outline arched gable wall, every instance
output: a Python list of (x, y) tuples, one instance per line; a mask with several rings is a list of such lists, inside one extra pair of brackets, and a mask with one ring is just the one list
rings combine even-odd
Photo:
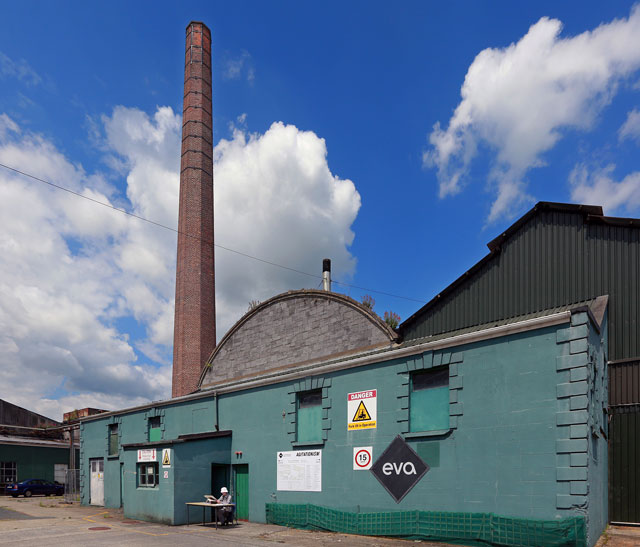
[(270, 370), (356, 352), (360, 350), (387, 346), (396, 339), (396, 334), (377, 315), (348, 297), (327, 291), (304, 290), (285, 293), (268, 300), (246, 314), (225, 336), (209, 358), (200, 382), (201, 388), (236, 378), (249, 376)]

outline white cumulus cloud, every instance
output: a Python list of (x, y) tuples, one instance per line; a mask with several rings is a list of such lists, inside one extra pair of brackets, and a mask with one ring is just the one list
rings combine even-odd
[(620, 140), (628, 139), (632, 139), (640, 144), (640, 111), (634, 109), (628, 113), (627, 118), (619, 130), (618, 135)]
[[(58, 419), (64, 411), (85, 406), (119, 408), (170, 396), (176, 249), (176, 234), (3, 169), (0, 173), (0, 355), (0, 397)], [(335, 176), (328, 167), (326, 142), (312, 132), (276, 122), (262, 135), (235, 128), (232, 138), (220, 141), (214, 152), (215, 222), (217, 242), (245, 253), (319, 275), (322, 257), (333, 258), (335, 275), (348, 277), (355, 269), (355, 259), (348, 250), (354, 236), (351, 227), (360, 207), (360, 197), (352, 181)], [(151, 116), (135, 108), (116, 107), (110, 115), (103, 117), (93, 137), (105, 155), (105, 165), (117, 165), (115, 172), (89, 173), (58, 150), (52, 142), (22, 129), (6, 115), (0, 115), (0, 162), (72, 190), (97, 201), (110, 204), (172, 228), (177, 228), (181, 118), (168, 107), (159, 107)], [(317, 286), (317, 280), (246, 258), (222, 249), (216, 249), (217, 322), (219, 338), (246, 310), (250, 300), (263, 300), (285, 290)], [(111, 183), (112, 177), (124, 176), (122, 188)]]
[(634, 6), (628, 18), (615, 20), (573, 37), (561, 38), (562, 22), (545, 17), (536, 22), (519, 41), (504, 48), (488, 48), (479, 53), (469, 68), (461, 90), (462, 98), (445, 129), (437, 122), (429, 137), (430, 146), (423, 155), (424, 166), (437, 167), (440, 197), (456, 194), (463, 189), (471, 163), (480, 145), (486, 145), (496, 153), (489, 179), (496, 195), (489, 217), (490, 222), (502, 216), (511, 216), (516, 208), (533, 199), (528, 196), (525, 178), (527, 170), (544, 164), (543, 154), (552, 148), (568, 129), (588, 130), (592, 128), (597, 115), (612, 99), (622, 79), (630, 77), (640, 66), (640, 6)]
[(613, 177), (614, 165), (610, 165), (605, 168), (591, 171), (584, 165), (577, 165), (570, 175), (571, 196), (574, 201), (581, 203), (602, 205), (606, 215), (619, 211), (625, 211), (629, 213), (640, 207), (640, 172), (633, 172), (617, 182)]
[[(236, 129), (231, 140), (220, 140), (214, 151), (215, 238), (217, 243), (257, 257), (319, 275), (323, 257), (332, 258), (335, 277), (350, 276), (355, 268), (355, 260), (348, 249), (354, 238), (351, 228), (360, 207), (360, 197), (352, 181), (340, 178), (331, 172), (328, 164), (326, 142), (313, 133), (277, 121), (263, 134), (252, 134)], [(222, 249), (216, 249), (217, 301), (219, 322), (218, 329), (222, 333), (247, 310), (249, 301), (265, 299), (286, 290), (304, 287), (317, 287), (318, 280), (241, 257)]]

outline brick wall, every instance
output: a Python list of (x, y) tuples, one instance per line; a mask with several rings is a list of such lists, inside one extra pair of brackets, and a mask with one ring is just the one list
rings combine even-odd
[(215, 346), (215, 302), (213, 228), (213, 177), (211, 73), (211, 33), (204, 23), (191, 22), (186, 31), (185, 72), (179, 214), (179, 228), (177, 256), (172, 396), (176, 397), (195, 391), (204, 363)]

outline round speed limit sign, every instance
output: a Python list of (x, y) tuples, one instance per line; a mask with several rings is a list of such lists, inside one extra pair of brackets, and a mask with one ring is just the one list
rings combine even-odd
[(354, 447), (353, 452), (353, 470), (367, 470), (371, 468), (372, 462), (372, 447)]

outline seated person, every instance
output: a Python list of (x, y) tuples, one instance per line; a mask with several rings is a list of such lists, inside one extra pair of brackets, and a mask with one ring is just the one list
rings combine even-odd
[[(224, 525), (232, 523), (233, 517), (233, 507), (222, 507), (222, 520), (221, 524)], [(217, 503), (226, 504), (232, 504), (232, 498), (228, 491), (227, 487), (221, 487), (221, 496), (217, 499)]]

